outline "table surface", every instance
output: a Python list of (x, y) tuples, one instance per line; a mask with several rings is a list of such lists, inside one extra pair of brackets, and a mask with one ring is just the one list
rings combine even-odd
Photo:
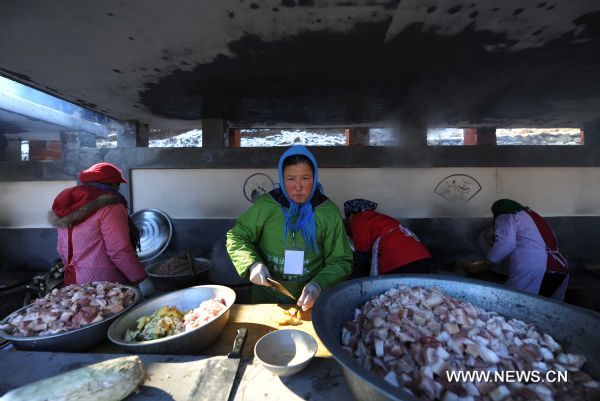
[[(333, 358), (314, 358), (304, 370), (290, 377), (279, 377), (266, 370), (256, 359), (244, 357), (241, 362), (228, 401), (267, 400), (287, 401), (306, 400), (316, 401), (337, 400), (350, 401), (354, 399), (346, 383), (340, 367)], [(125, 401), (187, 401), (194, 388), (199, 376), (210, 374), (208, 361), (217, 357), (173, 355), (145, 355), (140, 356), (146, 371), (146, 379), (136, 392), (127, 397)], [(0, 376), (0, 396), (12, 389), (74, 369), (124, 355), (120, 354), (61, 353), (21, 351), (0, 351), (0, 364), (2, 372), (11, 372)]]
[[(229, 400), (301, 400), (322, 401), (334, 399), (353, 400), (352, 395), (343, 376), (342, 369), (323, 345), (314, 331), (310, 312), (304, 312), (299, 326), (279, 326), (276, 321), (291, 305), (262, 304), (250, 305), (235, 305), (231, 309), (229, 320), (219, 338), (208, 347), (201, 351), (202, 355), (140, 355), (148, 373), (147, 379), (138, 392), (129, 396), (126, 400), (186, 401), (200, 375), (206, 374), (208, 358), (222, 358), (230, 351), (238, 328), (245, 327), (248, 331), (242, 354), (242, 358)], [(85, 353), (63, 353), (18, 351), (13, 349), (0, 351), (0, 365), (5, 372), (11, 372), (11, 375), (0, 375), (0, 394), (14, 388), (76, 368), (122, 355), (123, 351), (113, 344), (107, 342)], [(265, 334), (276, 330), (289, 328), (301, 330), (312, 335), (318, 342), (317, 356), (304, 370), (290, 377), (281, 378), (266, 370), (254, 356), (254, 344)]]
[[(216, 340), (206, 348), (202, 349), (201, 354), (208, 356), (226, 355), (231, 351), (237, 330), (244, 326), (248, 331), (242, 352), (242, 356), (249, 357), (254, 356), (254, 347), (257, 341), (267, 333), (282, 329), (294, 329), (303, 331), (313, 336), (318, 343), (317, 357), (331, 357), (331, 353), (327, 350), (315, 332), (310, 311), (302, 312), (302, 323), (296, 326), (279, 326), (275, 320), (279, 317), (284, 316), (284, 311), (288, 309), (294, 305), (276, 304), (235, 304), (231, 307), (229, 319), (222, 332)], [(123, 353), (116, 345), (107, 341), (89, 351), (93, 353)]]
[(273, 331), (283, 329), (294, 329), (303, 331), (313, 336), (318, 343), (317, 357), (331, 357), (331, 353), (324, 346), (315, 331), (312, 322), (311, 311), (302, 312), (302, 323), (296, 326), (279, 326), (275, 320), (278, 317), (284, 316), (284, 311), (294, 305), (270, 304), (240, 305), (234, 304), (231, 309), (229, 320), (220, 336), (214, 343), (202, 351), (207, 355), (225, 355), (231, 350), (238, 328), (246, 327), (248, 332), (243, 351), (243, 356), (252, 356), (254, 352), (254, 346), (259, 339), (266, 334)]

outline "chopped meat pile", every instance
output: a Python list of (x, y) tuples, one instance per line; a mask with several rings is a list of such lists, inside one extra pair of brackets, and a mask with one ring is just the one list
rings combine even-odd
[(199, 327), (218, 316), (222, 311), (226, 309), (226, 304), (224, 299), (220, 298), (214, 298), (202, 302), (198, 307), (188, 312), (184, 317), (184, 326), (186, 331)]
[(95, 282), (90, 284), (80, 285), (74, 284), (59, 289), (55, 289), (43, 298), (38, 299), (25, 310), (8, 318), (5, 324), (0, 326), (0, 330), (10, 335), (24, 337), (52, 335), (76, 329), (86, 325), (100, 321), (123, 310), (134, 301), (135, 293), (132, 289), (118, 284), (106, 282)]
[[(359, 309), (355, 309), (355, 319), (342, 327), (342, 344), (365, 368), (381, 376), (392, 385), (403, 388), (425, 400), (544, 400), (591, 400), (600, 398), (600, 385), (581, 369), (586, 361), (585, 355), (567, 354), (551, 336), (539, 332), (534, 325), (515, 319), (507, 319), (494, 312), (488, 312), (467, 302), (463, 302), (445, 295), (437, 289), (413, 288), (402, 286), (397, 289), (391, 289), (367, 302)], [(543, 381), (547, 371), (562, 372), (567, 371), (567, 381), (542, 382), (510, 380), (484, 381), (453, 380), (447, 373), (460, 371), (517, 372), (537, 371)]]

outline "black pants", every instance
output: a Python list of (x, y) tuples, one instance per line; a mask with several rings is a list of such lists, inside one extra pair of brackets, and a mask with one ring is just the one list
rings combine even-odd
[(564, 280), (568, 276), (567, 274), (549, 273), (545, 273), (538, 294), (545, 297), (552, 297), (552, 296), (560, 286)]
[(441, 268), (430, 258), (426, 258), (401, 266), (390, 271), (385, 274), (429, 274), (434, 273)]
[[(442, 270), (440, 266), (429, 258), (424, 259), (413, 262), (394, 269), (386, 274), (397, 274), (401, 273), (412, 274), (428, 274), (437, 272)], [(351, 279), (362, 277), (366, 277), (370, 275), (370, 267), (371, 257), (370, 253), (360, 252), (354, 252), (354, 264)]]

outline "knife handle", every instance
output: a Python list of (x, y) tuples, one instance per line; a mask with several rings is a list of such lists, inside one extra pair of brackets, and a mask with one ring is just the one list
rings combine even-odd
[(241, 352), (244, 341), (247, 333), (247, 329), (245, 328), (241, 328), (237, 330), (237, 333), (234, 342), (232, 351), (228, 354), (228, 358), (240, 358), (241, 356)]

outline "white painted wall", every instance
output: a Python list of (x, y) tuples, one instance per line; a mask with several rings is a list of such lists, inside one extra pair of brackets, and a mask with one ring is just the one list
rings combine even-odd
[(155, 208), (165, 211), (171, 218), (182, 219), (211, 218), (235, 218), (252, 204), (244, 197), (243, 188), (245, 180), (254, 173), (263, 173), (268, 175), (277, 183), (276, 170), (216, 169), (138, 169), (132, 171), (133, 203), (135, 211), (147, 208)]
[(20, 181), (18, 182), (0, 182), (0, 228), (31, 228), (50, 227), (47, 221), (47, 214), (51, 207), (54, 199), (58, 193), (67, 188), (76, 184), (75, 181)]
[[(379, 210), (396, 217), (405, 218), (432, 217), (486, 217), (491, 215), (490, 207), (494, 200), (505, 197), (512, 198), (533, 208), (544, 216), (600, 215), (600, 176), (600, 168), (435, 168), (331, 169), (323, 168), (319, 170), (320, 178), (328, 196), (341, 208), (345, 200), (358, 197), (368, 198), (379, 203)], [(268, 174), (274, 181), (278, 180), (276, 170), (219, 169), (207, 170), (146, 169), (133, 171), (133, 209), (156, 208), (166, 211), (172, 218), (235, 218), (251, 205), (243, 195), (243, 183), (248, 176), (257, 172)], [(450, 202), (434, 193), (435, 186), (444, 178), (453, 174), (466, 174), (476, 179), (483, 189), (467, 203), (459, 201)]]
[[(344, 201), (351, 198), (362, 197), (378, 202), (380, 211), (401, 218), (440, 217), (487, 217), (491, 215), (490, 207), (494, 200), (505, 197), (511, 198), (530, 206), (544, 216), (573, 216), (600, 215), (600, 168), (570, 168), (447, 168), (319, 169), (320, 180), (329, 196), (341, 209)], [(161, 209), (174, 219), (236, 218), (251, 205), (243, 195), (243, 184), (247, 177), (258, 172), (267, 174), (277, 183), (278, 178), (275, 170), (220, 169), (138, 169), (132, 172), (132, 193), (134, 210), (149, 208)], [(73, 181), (29, 181), (25, 182), (0, 182), (0, 228), (36, 228), (49, 227), (46, 216), (54, 198), (60, 191), (76, 183)], [(468, 202), (449, 202), (433, 192), (436, 186), (443, 178), (454, 174), (466, 174), (476, 179), (483, 189)]]

